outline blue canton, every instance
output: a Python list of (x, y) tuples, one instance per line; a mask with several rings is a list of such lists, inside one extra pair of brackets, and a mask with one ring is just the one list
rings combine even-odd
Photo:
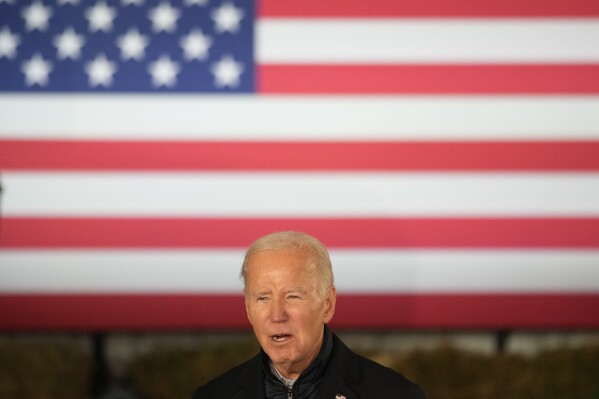
[(254, 91), (254, 3), (249, 0), (0, 0), (0, 92), (181, 92), (246, 93)]

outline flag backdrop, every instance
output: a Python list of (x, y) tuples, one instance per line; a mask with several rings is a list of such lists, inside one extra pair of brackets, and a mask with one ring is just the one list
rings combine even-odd
[(0, 329), (131, 329), (248, 328), (237, 276), (245, 248), (256, 238), (271, 231), (293, 229), (317, 235), (331, 250), (339, 296), (334, 325), (357, 328), (599, 328), (599, 3), (595, 0), (494, 1), (488, 0), (365, 1), (207, 0), (0, 0)]

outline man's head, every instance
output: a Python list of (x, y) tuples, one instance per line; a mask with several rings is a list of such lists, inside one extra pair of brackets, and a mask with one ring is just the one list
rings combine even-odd
[(259, 239), (251, 245), (246, 254), (241, 273), (241, 277), (243, 281), (247, 314), (256, 335), (262, 347), (280, 372), (290, 378), (296, 378), (317, 356), (323, 340), (323, 326), (332, 319), (335, 308), (336, 292), (333, 283), (333, 274), (328, 252), (322, 243), (315, 238), (306, 234), (294, 232), (281, 232), (268, 235)]

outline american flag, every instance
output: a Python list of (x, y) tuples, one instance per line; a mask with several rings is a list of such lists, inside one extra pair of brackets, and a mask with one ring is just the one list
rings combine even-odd
[(368, 1), (212, 0), (0, 0), (0, 283), (0, 328), (6, 330), (40, 329), (199, 329), (248, 327), (237, 277), (245, 248), (257, 237), (276, 230), (301, 230), (319, 237), (331, 251), (339, 297), (333, 325), (357, 328), (599, 328), (599, 3), (595, 0), (533, 0), (522, 2), (479, 0), (372, 0)]

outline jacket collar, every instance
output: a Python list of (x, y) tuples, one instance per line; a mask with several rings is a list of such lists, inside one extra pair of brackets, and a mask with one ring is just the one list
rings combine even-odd
[(334, 333), (333, 336), (333, 350), (326, 375), (321, 384), (318, 397), (334, 399), (337, 395), (341, 395), (348, 399), (358, 399), (357, 394), (351, 389), (351, 385), (361, 381), (360, 365), (356, 356)]
[[(358, 396), (351, 390), (351, 385), (361, 381), (361, 375), (359, 362), (355, 354), (333, 333), (332, 335), (333, 343), (333, 348), (327, 371), (324, 378), (320, 383), (319, 392), (319, 397), (329, 399), (333, 399), (338, 395), (342, 395), (349, 399), (358, 399)], [(232, 399), (244, 399), (265, 398), (264, 377), (261, 362), (262, 362), (260, 353), (248, 361), (244, 370), (239, 380), (239, 384), (244, 388)]]
[(240, 399), (265, 398), (265, 391), (263, 379), (264, 378), (261, 365), (261, 354), (259, 353), (247, 362), (238, 382), (244, 389), (232, 398), (235, 399)]

